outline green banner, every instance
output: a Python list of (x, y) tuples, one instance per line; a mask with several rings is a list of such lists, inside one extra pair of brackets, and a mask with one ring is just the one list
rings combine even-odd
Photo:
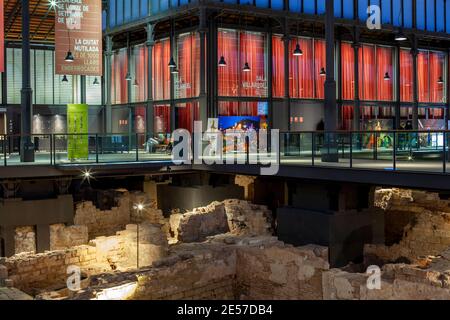
[(87, 104), (68, 104), (67, 115), (68, 144), (68, 159), (72, 161), (79, 160), (88, 159), (89, 154), (88, 135), (88, 109), (89, 109)]

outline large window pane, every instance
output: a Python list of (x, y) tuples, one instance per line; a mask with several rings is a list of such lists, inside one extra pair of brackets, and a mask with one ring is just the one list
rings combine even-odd
[(199, 96), (200, 90), (200, 38), (198, 33), (189, 33), (181, 35), (177, 38), (177, 47), (178, 65), (179, 73), (175, 75), (175, 98), (186, 98)]
[(218, 59), (224, 58), (226, 62), (226, 66), (219, 67), (219, 96), (242, 96), (263, 97), (267, 97), (267, 74), (266, 35), (262, 33), (248, 32), (240, 32), (233, 30), (219, 30), (219, 40)]
[(394, 81), (393, 66), (393, 49), (389, 47), (377, 47), (377, 54), (376, 58), (377, 68), (377, 83), (376, 87), (377, 91), (377, 100), (382, 101), (391, 101), (394, 99), (393, 88)]
[(131, 89), (131, 102), (142, 102), (147, 100), (148, 83), (148, 79), (147, 75), (148, 71), (148, 53), (147, 48), (145, 44), (141, 44), (132, 48), (132, 77), (133, 77)]
[(376, 100), (376, 65), (375, 46), (371, 45), (362, 45), (359, 51), (359, 69), (360, 79), (359, 94), (361, 100)]
[(117, 104), (128, 103), (128, 84), (126, 78), (127, 73), (128, 69), (127, 49), (125, 48), (115, 52), (112, 58), (112, 69), (111, 73), (112, 79), (111, 83), (112, 85), (112, 103)]
[(354, 100), (355, 87), (354, 55), (355, 57), (354, 50), (351, 43), (342, 43), (341, 48), (341, 57), (342, 79), (341, 81), (342, 85), (342, 99), (347, 100)]
[(446, 84), (445, 61), (445, 53), (441, 52), (430, 52), (429, 60), (430, 78), (430, 102), (437, 103), (446, 103)]
[(429, 102), (429, 55), (428, 51), (420, 51), (418, 55), (417, 61), (418, 83), (418, 94), (420, 102)]
[(413, 62), (411, 54), (409, 49), (401, 49), (400, 52), (400, 94), (402, 102), (413, 102)]
[(272, 93), (274, 97), (284, 97), (284, 44), (281, 36), (272, 36), (272, 65), (273, 69), (272, 84), (273, 89)]
[(165, 39), (155, 43), (153, 50), (153, 95), (154, 100), (170, 100), (170, 69), (168, 66), (170, 59), (170, 43), (169, 39)]
[(299, 38), (290, 42), (289, 52), (291, 56), (295, 50), (298, 43), (303, 54), (300, 56), (293, 56), (290, 60), (290, 71), (289, 80), (290, 94), (292, 98), (314, 98), (314, 81), (315, 77), (314, 68), (314, 58), (313, 39)]

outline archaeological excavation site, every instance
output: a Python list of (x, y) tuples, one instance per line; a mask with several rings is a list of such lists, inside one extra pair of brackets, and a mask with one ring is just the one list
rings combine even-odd
[(408, 300), (450, 300), (450, 201), (448, 195), (437, 192), (395, 188), (371, 187), (362, 185), (322, 184), (237, 175), (194, 174), (171, 175), (125, 181), (120, 179), (67, 184), (53, 189), (59, 194), (43, 200), (41, 194), (50, 192), (44, 181), (22, 189), (3, 187), (12, 192), (0, 204), (1, 247), (0, 270), (0, 300)]

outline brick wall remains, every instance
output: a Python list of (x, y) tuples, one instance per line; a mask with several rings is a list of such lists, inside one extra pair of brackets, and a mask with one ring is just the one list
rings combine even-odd
[(31, 226), (25, 226), (23, 227), (17, 227), (15, 230), (15, 254), (26, 253), (36, 253), (36, 235), (35, 228)]
[[(126, 229), (110, 237), (101, 237), (93, 240), (88, 244), (64, 250), (53, 251), (40, 254), (20, 254), (0, 261), (0, 265), (7, 267), (8, 277), (16, 288), (32, 294), (49, 287), (64, 288), (67, 277), (67, 266), (79, 266), (83, 272), (90, 275), (117, 270), (125, 270), (136, 267), (136, 262), (130, 252), (130, 239), (136, 241), (136, 226), (129, 225)], [(164, 242), (165, 236), (158, 225), (144, 224), (139, 226), (143, 236), (139, 236), (141, 249), (144, 258), (140, 260), (143, 266), (147, 266), (167, 255), (167, 241)]]
[(272, 219), (272, 213), (265, 206), (255, 205), (247, 201), (237, 200), (226, 200), (222, 202), (214, 202), (205, 207), (197, 208), (190, 212), (183, 214), (172, 214), (170, 218), (170, 229), (175, 239), (182, 242), (199, 242), (203, 241), (209, 236), (217, 235), (230, 232), (235, 235), (248, 236), (271, 235), (272, 231), (271, 223)]
[(399, 241), (391, 246), (368, 245), (365, 249), (365, 254), (368, 264), (372, 264), (378, 260), (382, 263), (399, 261), (412, 262), (423, 256), (436, 255), (450, 247), (450, 201), (446, 200), (440, 199), (439, 194), (421, 191), (396, 189), (383, 189), (377, 191), (375, 199), (375, 204), (385, 210), (386, 216), (386, 230), (388, 245), (396, 241), (388, 241), (396, 238), (401, 234)]
[(138, 274), (134, 272), (101, 275), (92, 279), (93, 285), (83, 292), (73, 297), (73, 299), (162, 299), (166, 300), (185, 299), (237, 299), (244, 298), (259, 299), (263, 298), (308, 299), (321, 299), (322, 286), (321, 282), (322, 272), (328, 269), (326, 248), (310, 246), (301, 248), (295, 248), (285, 245), (274, 238), (269, 237), (249, 238), (228, 236), (217, 236), (209, 242), (198, 244), (182, 244), (175, 247), (173, 255), (154, 264), (152, 268), (139, 270)]
[(87, 226), (69, 226), (67, 227), (63, 224), (50, 225), (50, 251), (61, 250), (72, 247), (77, 246), (84, 245), (88, 244), (89, 239)]
[[(99, 210), (91, 201), (77, 203), (74, 221), (76, 225), (84, 225), (88, 227), (90, 240), (102, 236), (112, 236), (117, 232), (124, 229), (127, 224), (149, 222), (153, 224), (160, 224), (167, 232), (166, 221), (163, 216), (162, 211), (157, 209), (155, 200), (152, 200), (148, 194), (140, 192), (130, 192), (121, 190), (116, 200), (117, 205), (109, 210)], [(135, 209), (136, 204), (144, 204), (144, 210), (140, 211)]]

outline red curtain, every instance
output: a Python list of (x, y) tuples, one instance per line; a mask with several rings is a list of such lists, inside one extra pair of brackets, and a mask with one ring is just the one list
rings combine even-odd
[(412, 56), (409, 49), (401, 49), (400, 52), (400, 94), (402, 102), (413, 102), (413, 63)]
[(198, 105), (197, 101), (192, 103), (185, 103), (177, 104), (176, 107), (176, 115), (177, 123), (176, 127), (179, 129), (185, 129), (190, 131), (191, 133), (193, 130), (193, 124), (194, 120), (196, 120), (198, 116)]
[(429, 55), (428, 51), (420, 51), (418, 55), (417, 61), (418, 71), (418, 94), (420, 102), (429, 102), (429, 65)]
[(315, 89), (316, 94), (315, 98), (320, 99), (324, 99), (324, 86), (326, 77), (320, 75), (322, 69), (326, 70), (326, 44), (324, 40), (314, 40), (314, 62), (315, 68), (314, 72), (315, 84), (316, 88)]
[(147, 78), (148, 64), (148, 53), (146, 45), (140, 45), (135, 47), (134, 48), (134, 56), (135, 78), (136, 82), (134, 83), (133, 88), (134, 93), (132, 98), (133, 98), (132, 102), (142, 102), (147, 100), (147, 95), (148, 87), (147, 82), (148, 76)]
[(218, 60), (223, 56), (227, 64), (227, 67), (218, 67), (218, 96), (240, 96), (239, 83), (239, 75), (243, 66), (240, 66), (240, 61), (238, 51), (238, 32), (234, 30), (219, 30), (218, 35)]
[(376, 77), (375, 50), (375, 46), (371, 45), (362, 45), (359, 51), (359, 69), (360, 73), (359, 84), (359, 94), (361, 100), (376, 100)]
[(290, 42), (289, 53), (292, 55), (298, 43), (304, 55), (301, 56), (293, 56), (290, 60), (290, 77), (289, 75), (290, 94), (292, 98), (314, 98), (314, 69), (313, 58), (314, 54), (313, 45), (313, 40), (311, 39), (298, 38), (293, 40)]
[[(392, 48), (388, 47), (377, 47), (377, 58), (376, 56), (377, 64), (377, 83), (376, 87), (377, 91), (377, 100), (384, 101), (391, 101), (394, 99), (393, 92), (394, 75), (393, 74), (393, 52)], [(389, 80), (385, 79), (387, 73)]]
[(119, 104), (128, 103), (128, 87), (126, 79), (126, 76), (128, 69), (127, 49), (121, 49), (113, 55), (112, 68), (112, 104)]
[[(445, 90), (444, 90), (446, 82), (444, 71), (445, 59), (445, 54), (441, 52), (430, 52), (429, 58), (430, 80), (430, 102), (435, 103), (445, 103), (446, 101), (444, 94)], [(440, 80), (443, 80), (444, 83), (440, 83)], [(434, 110), (440, 110), (439, 108)]]
[(247, 102), (225, 101), (220, 101), (219, 104), (219, 115), (222, 116), (258, 116), (258, 102)]
[(341, 57), (342, 79), (342, 98), (345, 100), (353, 100), (354, 98), (355, 75), (354, 66), (355, 57), (354, 50), (350, 43), (342, 43), (341, 48)]
[(272, 52), (273, 76), (272, 80), (273, 90), (273, 97), (284, 97), (284, 44), (281, 36), (272, 36), (272, 48), (273, 54)]
[(179, 73), (175, 78), (175, 94), (177, 98), (187, 98), (199, 96), (200, 70), (200, 37), (196, 32), (178, 36), (177, 44), (178, 62)]
[(154, 108), (154, 130), (156, 134), (161, 133), (169, 133), (170, 131), (170, 106), (168, 105), (155, 105)]
[(170, 59), (170, 39), (160, 41), (156, 42), (153, 49), (153, 93), (154, 100), (166, 100), (170, 99), (170, 69), (168, 66)]
[(343, 105), (341, 109), (342, 117), (342, 129), (345, 130), (351, 130), (352, 128), (352, 123), (354, 112), (353, 113), (354, 106), (348, 105)]
[(241, 77), (242, 87), (241, 94), (242, 96), (263, 97), (267, 97), (266, 65), (265, 60), (265, 36), (263, 33), (241, 32), (240, 39), (241, 68), (243, 68), (246, 61), (251, 69), (249, 72), (241, 72)]

